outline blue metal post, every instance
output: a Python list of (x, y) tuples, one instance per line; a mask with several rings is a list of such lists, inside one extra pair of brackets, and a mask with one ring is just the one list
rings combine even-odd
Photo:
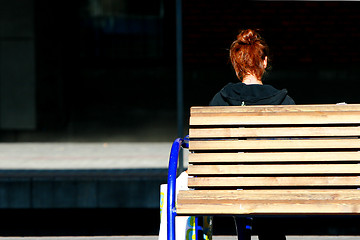
[(168, 174), (167, 205), (167, 236), (168, 240), (175, 240), (175, 221), (176, 211), (175, 207), (176, 197), (176, 186), (177, 168), (178, 160), (180, 149), (183, 144), (184, 140), (180, 138), (179, 138), (174, 141), (174, 142), (171, 149), (169, 163)]
[(195, 217), (195, 240), (199, 240), (199, 228), (198, 217)]

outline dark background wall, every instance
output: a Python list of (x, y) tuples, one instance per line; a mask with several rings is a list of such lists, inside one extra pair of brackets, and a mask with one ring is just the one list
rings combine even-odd
[(36, 81), (35, 58), (35, 50), (34, 13), (33, 1), (20, 1), (20, 7), (8, 1), (0, 1), (0, 129), (34, 129), (36, 126), (36, 114), (35, 110), (36, 106), (35, 95)]
[[(35, 0), (23, 0), (16, 3), (3, 0), (2, 29), (2, 73), (1, 77), (2, 119), (14, 124), (2, 125), (1, 140), (9, 141), (171, 141), (176, 135), (175, 1), (154, 0), (150, 1), (81, 0), (72, 3)], [(357, 93), (359, 56), (359, 2), (263, 2), (183, 0), (184, 112), (192, 105), (207, 105), (212, 96), (229, 81), (237, 81), (228, 60), (228, 48), (241, 28), (260, 28), (270, 47), (272, 55), (272, 68), (265, 81), (279, 88), (286, 88), (298, 104), (316, 103), (359, 102), (360, 98)], [(9, 64), (18, 65), (14, 70), (17, 81), (5, 74)]]
[[(219, 3), (218, 1), (190, 1), (184, 0), (184, 56), (188, 71), (186, 92), (192, 99), (187, 104), (204, 104), (215, 92), (229, 81), (236, 81), (228, 60), (228, 50), (231, 43), (235, 39), (239, 29), (248, 28), (258, 28), (263, 30), (262, 34), (269, 44), (272, 57), (272, 70), (267, 78), (267, 82), (281, 88), (287, 88), (290, 94), (298, 104), (347, 102), (351, 103), (360, 102), (356, 87), (358, 82), (359, 47), (358, 43), (360, 26), (359, 3), (353, 2), (261, 2), (257, 1), (244, 3), (235, 1)], [(193, 94), (201, 89), (201, 94)], [(188, 89), (197, 89), (192, 91)]]
[[(32, 17), (23, 21), (32, 21), (31, 30), (34, 37), (35, 64), (32, 71), (36, 73), (36, 81), (32, 83), (34, 96), (32, 100), (37, 103), (31, 107), (36, 116), (36, 124), (31, 128), (25, 129), (20, 126), (4, 128), (0, 137), (5, 141), (170, 141), (176, 136), (175, 107), (175, 50), (170, 42), (174, 43), (174, 3), (170, 1), (131, 1), (85, 0), (68, 3), (36, 0), (32, 1), (23, 0), (14, 4), (5, 0), (1, 2), (10, 11), (16, 12), (20, 8)], [(15, 15), (3, 21), (16, 29), (15, 20), (24, 16)], [(17, 60), (15, 54), (9, 54), (12, 59)], [(3, 78), (4, 83), (12, 80)], [(23, 119), (28, 119), (28, 115), (23, 115)], [(22, 51), (17, 49), (13, 53)]]

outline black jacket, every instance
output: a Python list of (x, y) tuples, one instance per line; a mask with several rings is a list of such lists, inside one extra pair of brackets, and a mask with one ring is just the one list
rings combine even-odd
[(224, 88), (217, 93), (210, 102), (210, 106), (224, 106), (259, 105), (294, 105), (295, 103), (293, 99), (287, 95), (287, 89), (278, 90), (270, 85), (257, 85), (259, 84), (247, 85), (240, 82), (238, 83), (231, 83), (227, 84)]

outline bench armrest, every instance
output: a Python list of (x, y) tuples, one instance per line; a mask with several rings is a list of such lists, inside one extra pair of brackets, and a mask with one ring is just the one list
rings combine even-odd
[(180, 150), (181, 147), (188, 148), (188, 144), (184, 139), (180, 138), (179, 138), (174, 141), (174, 142), (172, 146), (170, 154), (168, 171), (167, 194), (167, 235), (168, 239), (171, 239), (175, 240), (175, 221), (176, 211), (175, 207), (176, 197), (176, 182), (178, 162)]

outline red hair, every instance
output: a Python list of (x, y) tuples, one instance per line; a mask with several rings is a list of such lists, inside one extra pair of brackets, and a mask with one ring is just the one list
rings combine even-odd
[(249, 74), (255, 75), (259, 79), (261, 79), (265, 71), (264, 64), (265, 57), (269, 56), (268, 55), (268, 47), (265, 41), (256, 31), (251, 29), (246, 29), (248, 30), (243, 30), (237, 35), (237, 39), (231, 44), (230, 51), (230, 59), (236, 73), (237, 77), (241, 80), (245, 76)]

